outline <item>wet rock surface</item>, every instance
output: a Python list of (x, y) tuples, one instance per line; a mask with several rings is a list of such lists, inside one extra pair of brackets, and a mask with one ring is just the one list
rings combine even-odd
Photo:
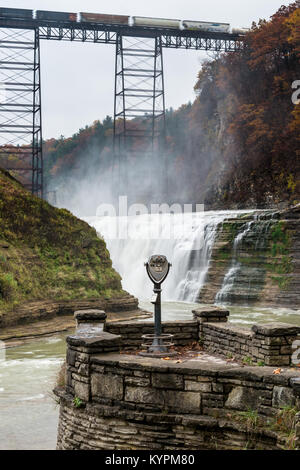
[(226, 220), (219, 225), (215, 242), (212, 251), (211, 260), (205, 283), (198, 295), (198, 302), (203, 303), (210, 303), (218, 302), (231, 304), (269, 306), (296, 308), (300, 308), (300, 204), (295, 207), (277, 212), (263, 212)]
[(105, 300), (97, 298), (98, 299), (63, 300), (44, 300), (32, 302), (26, 302), (19, 306), (15, 307), (14, 311), (8, 313), (10, 315), (0, 315), (0, 328), (22, 324), (26, 324), (37, 321), (46, 320), (60, 316), (74, 315), (74, 311), (88, 309), (102, 309), (109, 312), (119, 312), (137, 310), (138, 308), (138, 299), (125, 292), (124, 293), (110, 299)]
[[(42, 319), (38, 318), (37, 321), (0, 328), (0, 340), (6, 342), (6, 346), (12, 346), (30, 339), (34, 337), (38, 337), (46, 335), (52, 335), (60, 332), (64, 332), (75, 329), (76, 325), (73, 309), (75, 306), (71, 310), (70, 308), (68, 315), (53, 315), (53, 310), (50, 310), (51, 313), (48, 319)], [(143, 310), (134, 307), (132, 310), (122, 310), (121, 308), (119, 313), (114, 305), (114, 312), (107, 311), (107, 322), (118, 323), (140, 318), (147, 318), (152, 317), (152, 314)], [(87, 308), (88, 304), (84, 302), (84, 308)], [(77, 303), (76, 308), (80, 307)], [(92, 306), (95, 306), (93, 301)]]

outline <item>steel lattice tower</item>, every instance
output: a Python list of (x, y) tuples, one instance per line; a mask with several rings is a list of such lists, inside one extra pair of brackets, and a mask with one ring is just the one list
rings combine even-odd
[[(118, 34), (116, 44), (115, 83), (114, 122), (114, 167), (115, 183), (119, 188), (119, 194), (130, 195), (131, 185), (136, 185), (136, 179), (150, 181), (152, 188), (148, 188), (149, 192), (158, 191), (158, 186), (153, 188), (154, 180), (154, 172), (149, 175), (149, 161), (153, 163), (153, 170), (155, 170), (155, 160), (164, 158), (165, 118), (164, 78), (163, 67), (162, 44), (161, 35), (154, 38), (145, 38), (125, 36)], [(144, 160), (148, 160), (148, 173), (144, 174), (143, 165)]]
[(0, 83), (1, 87), (0, 108), (0, 166), (6, 169), (36, 195), (43, 197), (43, 169), (42, 146), (41, 109), (40, 60), (40, 44), (38, 28), (30, 29), (22, 29), (0, 28)]

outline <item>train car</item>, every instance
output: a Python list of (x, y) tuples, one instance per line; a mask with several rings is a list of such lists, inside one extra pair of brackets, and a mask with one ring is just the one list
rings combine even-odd
[(250, 28), (232, 28), (232, 34), (243, 35), (247, 34), (250, 30)]
[(115, 24), (129, 25), (129, 16), (122, 15), (102, 14), (80, 12), (80, 21), (83, 22), (94, 23)]
[(28, 19), (33, 19), (33, 10), (26, 9), (6, 8), (0, 8), (0, 17), (4, 18), (15, 19), (19, 19), (23, 18)]
[(221, 32), (228, 33), (230, 30), (230, 24), (226, 23), (209, 22), (201, 21), (197, 21), (183, 20), (182, 24), (184, 29), (187, 30), (197, 30), (211, 32)]
[(133, 19), (133, 26), (142, 26), (156, 28), (180, 29), (181, 22), (180, 20), (159, 18), (142, 17), (134, 16)]
[(36, 19), (40, 20), (53, 21), (65, 21), (70, 22), (68, 21), (76, 22), (77, 20), (77, 13), (65, 12), (59, 12), (42, 10), (38, 10), (37, 12), (36, 10)]

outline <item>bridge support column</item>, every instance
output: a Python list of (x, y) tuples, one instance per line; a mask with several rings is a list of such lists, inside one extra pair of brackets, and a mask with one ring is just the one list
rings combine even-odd
[(118, 195), (127, 195), (130, 203), (150, 201), (157, 202), (161, 200), (161, 188), (166, 192), (165, 163), (165, 109), (163, 64), (161, 36), (146, 38), (126, 36), (118, 34), (116, 44), (115, 85), (114, 114), (114, 187), (118, 187)]
[(41, 99), (40, 56), (39, 28), (31, 29), (23, 29), (1, 28), (0, 34), (0, 167), (6, 169), (34, 194), (43, 197), (43, 169), (42, 146)]

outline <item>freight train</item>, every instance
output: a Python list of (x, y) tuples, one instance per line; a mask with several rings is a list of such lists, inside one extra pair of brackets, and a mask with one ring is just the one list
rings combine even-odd
[(230, 28), (230, 23), (207, 22), (203, 21), (183, 20), (145, 17), (120, 15), (102, 14), (82, 12), (78, 13), (72, 12), (60, 12), (41, 10), (34, 11), (26, 9), (6, 8), (0, 8), (0, 18), (13, 19), (27, 19), (51, 22), (79, 23), (98, 24), (120, 25), (132, 27), (143, 27), (155, 29), (183, 30), (192, 31), (214, 32), (225, 33), (231, 33), (237, 35), (244, 35), (251, 29), (247, 28)]

